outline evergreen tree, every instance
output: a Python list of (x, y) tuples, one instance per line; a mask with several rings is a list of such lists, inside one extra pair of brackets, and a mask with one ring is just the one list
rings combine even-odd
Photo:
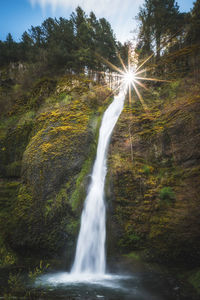
[(161, 44), (166, 35), (174, 34), (177, 29), (177, 20), (179, 19), (179, 15), (178, 6), (175, 0), (145, 0), (143, 7), (139, 10), (138, 18), (141, 23), (140, 28), (140, 43), (145, 52), (150, 52), (150, 46), (155, 40), (156, 50), (156, 56), (158, 60), (160, 58)]
[(71, 19), (74, 25), (75, 37), (75, 42), (74, 47), (75, 45), (74, 54), (74, 59), (75, 67), (78, 72), (84, 72), (85, 67), (90, 67), (91, 55), (91, 48), (92, 42), (90, 32), (91, 34), (89, 23), (86, 15), (82, 8), (78, 6), (76, 9), (76, 12), (71, 15)]
[(9, 32), (6, 38), (6, 42), (5, 40), (3, 48), (2, 58), (4, 62), (4, 64), (6, 63), (17, 62), (19, 59), (19, 45), (14, 41), (12, 36)]
[(145, 56), (145, 55), (149, 55), (151, 51), (152, 33), (152, 10), (153, 6), (152, 5), (152, 1), (145, 0), (145, 3), (143, 8), (140, 8), (140, 10), (137, 18), (140, 22), (142, 24), (140, 24), (139, 43), (139, 47), (142, 51), (142, 55)]
[(196, 0), (196, 2), (194, 2), (194, 5), (191, 14), (191, 25), (190, 29), (188, 33), (188, 38), (187, 38), (190, 43), (199, 43), (200, 41), (200, 0)]
[(22, 36), (20, 44), (13, 41), (11, 34), (9, 34), (6, 41), (0, 43), (0, 65), (10, 62), (20, 61), (23, 62), (35, 62), (40, 70), (60, 70), (80, 72), (88, 72), (88, 74), (92, 74), (96, 71), (104, 71), (108, 69), (108, 67), (104, 62), (97, 59), (96, 53), (115, 64), (119, 61), (116, 60), (116, 50), (117, 44), (111, 27), (108, 21), (103, 18), (98, 20), (92, 11), (88, 17), (80, 6), (76, 10), (71, 16), (69, 20), (62, 18), (57, 19), (49, 18), (44, 21), (41, 26), (32, 27), (28, 32), (25, 31)]
[(45, 41), (44, 38), (42, 31), (42, 28), (40, 26), (36, 26), (36, 27), (31, 26), (31, 29), (29, 30), (30, 36), (31, 37), (33, 41), (35, 46), (38, 47), (38, 48), (43, 46)]
[[(117, 56), (117, 43), (111, 27), (109, 23), (105, 18), (101, 18), (98, 23), (97, 25), (96, 32), (96, 40), (95, 47), (96, 53), (108, 61), (114, 64), (115, 65), (119, 63)], [(111, 70), (111, 69), (103, 60), (99, 60), (99, 70), (102, 71)]]
[(34, 60), (34, 54), (33, 47), (34, 43), (32, 39), (29, 34), (28, 34), (26, 30), (22, 35), (21, 42), (21, 51), (20, 60), (22, 60), (30, 62)]

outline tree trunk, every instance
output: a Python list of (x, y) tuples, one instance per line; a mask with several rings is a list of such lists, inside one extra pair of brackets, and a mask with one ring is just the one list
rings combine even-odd
[(161, 35), (160, 31), (157, 31), (156, 34), (156, 60), (158, 61), (160, 58), (160, 53), (161, 39)]

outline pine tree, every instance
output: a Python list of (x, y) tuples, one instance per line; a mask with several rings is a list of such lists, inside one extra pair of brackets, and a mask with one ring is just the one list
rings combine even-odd
[(188, 39), (189, 39), (191, 43), (195, 43), (200, 42), (200, 0), (196, 0), (196, 2), (194, 4), (191, 14), (191, 29), (189, 31)]
[(177, 20), (179, 19), (179, 15), (178, 6), (175, 0), (145, 0), (143, 7), (139, 10), (138, 18), (141, 23), (140, 28), (140, 44), (142, 45), (142, 49), (147, 52), (150, 52), (151, 48), (151, 44), (155, 42), (156, 48), (156, 56), (158, 60), (160, 57), (161, 45), (162, 41), (166, 34), (171, 35), (169, 34), (175, 33), (177, 26)]
[(76, 12), (71, 15), (71, 19), (74, 25), (75, 36), (74, 53), (74, 60), (76, 71), (80, 72), (84, 72), (85, 67), (90, 67), (91, 57), (91, 48), (92, 42), (90, 32), (90, 28), (88, 20), (86, 15), (82, 8), (78, 6), (76, 9)]
[(28, 34), (26, 30), (22, 35), (20, 46), (21, 50), (21, 55), (20, 60), (25, 61), (29, 61), (27, 62), (33, 61), (35, 56), (34, 53), (33, 48), (33, 44), (34, 44), (32, 39), (29, 34)]
[(152, 33), (152, 1), (146, 0), (145, 1), (145, 3), (142, 9), (141, 7), (137, 18), (140, 22), (139, 44), (139, 47), (142, 51), (143, 56), (148, 55), (149, 55), (151, 51)]

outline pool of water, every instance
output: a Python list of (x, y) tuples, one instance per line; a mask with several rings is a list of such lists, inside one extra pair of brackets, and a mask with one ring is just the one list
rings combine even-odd
[[(29, 280), (26, 272), (22, 273), (22, 278), (25, 288), (24, 294), (22, 292), (16, 293), (12, 290), (9, 289), (8, 280), (10, 271), (12, 274), (14, 270), (4, 270), (4, 272), (0, 272), (0, 299), (4, 299), (1, 289), (3, 288), (12, 293), (15, 299), (22, 299), (25, 294), (32, 296), (24, 299), (57, 300), (55, 299), (74, 300), (129, 300), (198, 300), (199, 298), (191, 287), (175, 278), (172, 272), (160, 265), (147, 264), (139, 260), (116, 257), (109, 261), (107, 274), (97, 276), (93, 276), (89, 274), (79, 275), (71, 275), (70, 273), (63, 271), (52, 271), (36, 278), (35, 282)], [(17, 269), (15, 274), (18, 274)]]
[(51, 273), (38, 277), (35, 283), (35, 286), (41, 294), (41, 299), (58, 299), (91, 300), (96, 299), (121, 300), (125, 299), (138, 300), (191, 300), (192, 298), (182, 294), (181, 288), (171, 279), (167, 278), (163, 275), (152, 271), (153, 272), (137, 272), (133, 274), (126, 275), (112, 274), (107, 274), (103, 276), (94, 276), (85, 274), (84, 276), (76, 275), (72, 275), (66, 272)]

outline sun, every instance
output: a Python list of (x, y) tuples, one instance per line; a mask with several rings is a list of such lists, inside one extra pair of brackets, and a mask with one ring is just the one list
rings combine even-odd
[[(152, 81), (159, 82), (170, 82), (169, 80), (165, 80), (154, 78), (147, 77), (146, 74), (150, 69), (145, 68), (145, 64), (152, 58), (154, 54), (152, 54), (148, 57), (140, 64), (139, 63), (137, 59), (132, 60), (131, 57), (135, 55), (135, 51), (130, 49), (129, 48), (128, 55), (128, 65), (126, 66), (121, 57), (119, 53), (117, 53), (119, 59), (122, 66), (122, 69), (117, 66), (116, 66), (110, 62), (106, 59), (97, 54), (98, 57), (102, 60), (115, 71), (118, 73), (118, 77), (116, 90), (120, 88), (122, 88), (126, 91), (128, 91), (128, 97), (130, 106), (132, 103), (132, 89), (134, 90), (140, 101), (146, 113), (150, 112), (137, 86), (141, 87), (146, 90), (150, 90), (149, 89), (145, 84), (144, 82)], [(112, 77), (116, 78), (116, 72)]]
[(135, 79), (135, 75), (136, 76), (134, 71), (129, 70), (129, 71), (124, 73), (123, 78), (124, 83), (128, 85), (132, 83)]

